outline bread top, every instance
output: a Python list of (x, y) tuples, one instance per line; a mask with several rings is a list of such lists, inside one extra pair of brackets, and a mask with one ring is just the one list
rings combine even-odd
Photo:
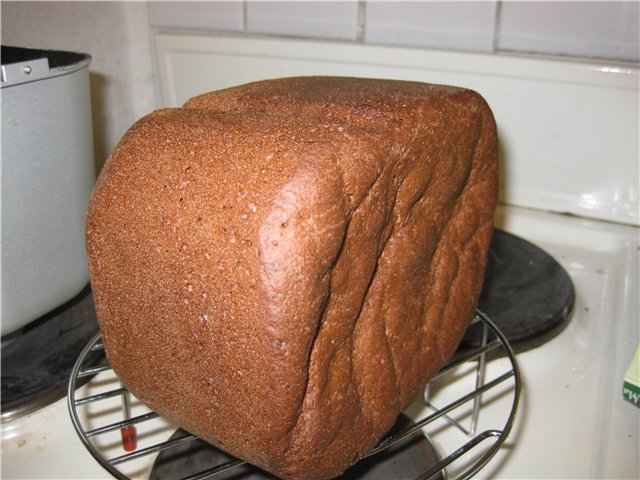
[(495, 124), (482, 97), (468, 90), (408, 82), (342, 78), (308, 77), (260, 82), (196, 97), (180, 108), (159, 110), (137, 122), (121, 141), (102, 171), (92, 198), (87, 223), (87, 241), (90, 272), (105, 348), (115, 370), (132, 392), (157, 411), (209, 441), (278, 475), (295, 478), (315, 473), (318, 478), (336, 475), (372, 447), (424, 384), (452, 354), (473, 313), (482, 282), (497, 193)]
[(434, 112), (437, 108), (427, 108), (439, 99), (455, 94), (475, 95), (468, 90), (455, 87), (406, 81), (343, 77), (292, 77), (255, 82), (197, 96), (184, 103), (184, 108), (232, 112), (258, 112), (265, 113), (286, 112), (290, 114), (321, 116), (326, 124), (333, 122), (358, 126), (368, 129), (383, 125), (385, 129), (410, 125), (415, 122), (415, 115), (419, 115), (426, 108)]

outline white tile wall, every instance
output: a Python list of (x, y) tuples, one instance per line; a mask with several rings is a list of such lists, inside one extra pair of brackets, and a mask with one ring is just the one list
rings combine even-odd
[(502, 2), (498, 32), (498, 50), (556, 54), (580, 57), (603, 58), (634, 60), (639, 59), (638, 18), (638, 2)]
[(399, 1), (387, 0), (293, 1), (231, 0), (208, 2), (148, 2), (149, 22), (152, 27), (182, 28), (226, 32), (240, 32), (246, 35), (267, 35), (324, 39), (385, 45), (396, 45), (493, 53), (500, 52), (515, 52), (640, 62), (639, 28), (640, 24), (639, 1), (524, 1), (502, 0), (456, 1)]
[(252, 1), (247, 2), (247, 29), (249, 33), (346, 40), (356, 40), (357, 29), (358, 2), (354, 0), (344, 0), (339, 2), (317, 1), (292, 2)]
[(386, 45), (398, 45), (476, 51), (492, 52), (494, 40), (494, 23), (496, 15), (496, 1), (448, 2), (414, 2), (376, 1), (366, 3), (365, 20), (365, 42)]
[(180, 28), (234, 32), (242, 32), (244, 28), (243, 2), (239, 1), (192, 2), (186, 1), (152, 1), (147, 3), (150, 26), (155, 27)]

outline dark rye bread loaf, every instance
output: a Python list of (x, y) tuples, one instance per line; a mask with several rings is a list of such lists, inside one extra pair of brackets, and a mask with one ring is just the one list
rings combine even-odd
[(348, 78), (310, 77), (259, 82), (195, 97), (182, 108), (158, 110), (136, 123), (121, 141), (101, 173), (91, 201), (87, 224), (88, 259), (98, 316), (108, 358), (123, 382), (143, 402), (189, 431), (235, 455), (286, 479), (322, 479), (337, 476), (374, 446), (430, 378), (454, 352), (473, 314), (483, 279), (497, 193), (497, 153), (495, 124), (490, 110), (478, 94), (464, 89), (407, 82)]

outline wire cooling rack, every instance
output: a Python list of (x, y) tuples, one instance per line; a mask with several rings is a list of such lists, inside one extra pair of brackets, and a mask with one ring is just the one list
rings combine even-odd
[[(385, 437), (366, 457), (374, 456), (421, 430), (425, 432), (438, 421), (462, 432), (460, 444), (446, 452), (420, 475), (416, 479), (425, 480), (446, 473), (448, 468), (458, 462), (463, 464), (462, 470), (456, 473), (458, 479), (470, 479), (487, 464), (504, 443), (514, 423), (521, 389), (520, 375), (514, 353), (506, 338), (484, 313), (477, 311), (473, 323), (481, 322), (483, 326), (482, 342), (479, 347), (460, 352), (434, 377), (424, 390), (422, 414), (411, 425)], [(94, 458), (111, 474), (118, 479), (145, 478), (157, 454), (199, 439), (191, 434), (159, 440), (152, 430), (144, 433), (144, 426), (163, 419), (157, 413), (149, 410), (134, 399), (116, 377), (104, 355), (99, 333), (84, 348), (72, 370), (68, 385), (68, 407), (72, 422), (82, 442)], [(498, 390), (501, 397), (510, 396), (504, 411), (504, 424), (483, 429), (477, 429), (482, 412), (481, 396)], [(470, 386), (463, 391), (455, 390), (453, 398), (445, 396), (446, 404), (435, 406), (432, 392), (437, 385), (461, 370), (471, 379)], [(206, 467), (198, 473), (185, 476), (183, 480), (215, 479), (218, 475), (241, 466), (246, 462), (234, 459)], [(486, 378), (486, 364), (498, 356), (504, 367), (490, 379)], [(85, 387), (93, 383), (106, 389), (77, 398), (77, 394), (92, 390)], [(132, 404), (137, 403), (144, 411), (132, 414)], [(150, 440), (138, 447), (137, 438)], [(115, 382), (102, 379), (105, 374), (115, 378)], [(80, 391), (78, 387), (88, 378), (92, 378)], [(127, 465), (146, 465), (127, 469)], [(167, 431), (175, 431), (176, 426), (169, 426)], [(121, 419), (113, 422), (114, 415)], [(101, 423), (103, 416), (107, 423)]]

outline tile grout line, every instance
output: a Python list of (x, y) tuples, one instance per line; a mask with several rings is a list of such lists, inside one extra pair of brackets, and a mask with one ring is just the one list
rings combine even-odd
[(492, 43), (492, 53), (494, 54), (498, 53), (499, 33), (500, 25), (501, 21), (502, 5), (502, 0), (496, 1), (496, 6), (494, 18), (493, 34)]
[(244, 0), (243, 3), (243, 32), (245, 36), (248, 36), (248, 17), (247, 13), (248, 11), (248, 0)]
[(366, 0), (358, 0), (357, 9), (357, 15), (356, 36), (355, 41), (359, 43), (364, 43), (365, 39), (365, 28), (366, 6)]

